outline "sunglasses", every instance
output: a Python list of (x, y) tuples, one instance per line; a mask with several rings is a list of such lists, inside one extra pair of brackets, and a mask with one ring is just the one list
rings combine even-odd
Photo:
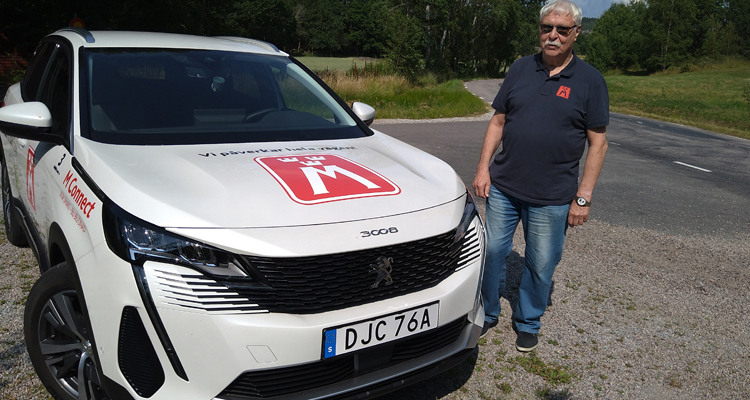
[(562, 36), (568, 36), (571, 32), (573, 30), (578, 26), (576, 25), (570, 27), (562, 26), (556, 26), (545, 24), (539, 24), (540, 31), (545, 34), (551, 33), (553, 29), (556, 29), (558, 34)]

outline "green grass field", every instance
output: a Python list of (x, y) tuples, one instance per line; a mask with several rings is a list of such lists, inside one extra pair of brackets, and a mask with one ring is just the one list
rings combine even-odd
[(379, 118), (427, 119), (470, 116), (485, 114), (489, 109), (485, 102), (468, 92), (460, 80), (452, 80), (438, 85), (426, 87), (415, 87), (408, 90), (391, 92), (386, 94), (365, 92), (341, 96), (345, 98), (349, 97), (368, 104), (376, 108)]
[(735, 62), (709, 66), (697, 71), (674, 74), (663, 74), (647, 76), (606, 75), (610, 95), (611, 111), (641, 116), (688, 125), (750, 139), (750, 62)]
[(326, 70), (333, 71), (348, 71), (355, 64), (359, 67), (364, 66), (365, 62), (364, 60), (360, 60), (355, 57), (328, 57), (306, 56), (295, 57), (312, 71), (322, 71)]

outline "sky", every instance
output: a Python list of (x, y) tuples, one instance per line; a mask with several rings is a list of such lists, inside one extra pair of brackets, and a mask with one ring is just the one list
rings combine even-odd
[(607, 10), (608, 10), (612, 3), (627, 3), (627, 0), (572, 0), (583, 10), (583, 16), (586, 17), (598, 18)]

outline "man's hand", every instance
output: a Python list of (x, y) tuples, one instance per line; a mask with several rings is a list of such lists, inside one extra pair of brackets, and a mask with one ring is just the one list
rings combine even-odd
[(582, 225), (588, 221), (590, 207), (582, 207), (578, 205), (574, 200), (571, 205), (568, 217), (568, 222), (569, 226), (573, 227)]
[(496, 111), (490, 121), (484, 139), (475, 177), (472, 185), (475, 195), (482, 198), (488, 198), (491, 186), (491, 180), (489, 171), (489, 167), (493, 157), (501, 142), (502, 134), (505, 122), (505, 115)]
[(491, 186), (491, 180), (490, 176), (489, 171), (482, 171), (477, 173), (472, 184), (475, 195), (482, 198), (488, 198)]

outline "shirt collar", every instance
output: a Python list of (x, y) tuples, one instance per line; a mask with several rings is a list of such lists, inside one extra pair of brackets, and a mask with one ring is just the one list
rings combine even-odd
[[(557, 75), (561, 77), (570, 78), (573, 74), (573, 68), (578, 58), (574, 49), (573, 52), (573, 56), (570, 62), (564, 69)], [(535, 59), (537, 67), (536, 66), (536, 71), (546, 71), (549, 75), (549, 70), (544, 65), (542, 61), (542, 53), (540, 52), (535, 55)]]

